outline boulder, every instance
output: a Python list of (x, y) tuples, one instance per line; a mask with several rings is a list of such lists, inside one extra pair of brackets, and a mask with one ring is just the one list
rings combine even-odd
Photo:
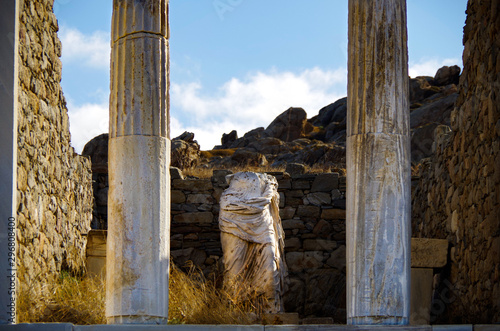
[(269, 125), (264, 132), (266, 136), (271, 137), (277, 138), (281, 140), (286, 142), (290, 142), (296, 139), (303, 137), (305, 134), (305, 128), (307, 121), (307, 115), (303, 108), (294, 108), (292, 107), (287, 110), (281, 114)]
[(92, 171), (94, 174), (99, 173), (108, 173), (108, 146), (109, 136), (106, 132), (106, 134), (102, 134), (96, 137), (91, 140), (85, 145), (83, 150), (82, 155), (90, 157), (92, 165)]
[(461, 68), (456, 65), (453, 66), (444, 66), (437, 71), (434, 78), (434, 83), (438, 86), (442, 86), (452, 84), (458, 85), (460, 76)]
[(332, 122), (339, 122), (343, 121), (346, 117), (347, 109), (347, 97), (344, 97), (331, 104), (320, 109), (318, 116), (314, 119), (313, 124), (316, 126), (321, 126), (326, 127)]
[(305, 170), (305, 165), (300, 163), (291, 163), (286, 165), (286, 170), (284, 170), (292, 176), (295, 176), (304, 174), (306, 169)]
[(450, 116), (455, 104), (455, 102), (458, 96), (458, 93), (453, 93), (449, 95), (436, 100), (436, 101), (426, 104), (412, 111), (410, 115), (410, 127), (413, 129), (431, 123), (435, 123), (447, 125), (450, 125)]
[(226, 134), (224, 133), (221, 139), (221, 143), (223, 147), (224, 148), (228, 148), (224, 146), (229, 146), (238, 139), (237, 131), (236, 130), (232, 130), (229, 134)]
[(433, 88), (429, 82), (429, 80), (432, 80), (432, 77), (419, 76), (419, 77), (409, 79), (410, 105), (421, 101), (439, 92), (439, 88)]
[(262, 154), (255, 152), (250, 151), (242, 148), (240, 148), (230, 157), (232, 161), (236, 163), (236, 165), (243, 166), (264, 166), (268, 164), (266, 157)]
[(194, 134), (189, 132), (185, 132), (178, 137), (174, 138), (171, 142), (171, 166), (176, 167), (182, 169), (186, 169), (194, 167), (198, 164), (200, 156), (200, 147), (198, 143), (194, 139)]

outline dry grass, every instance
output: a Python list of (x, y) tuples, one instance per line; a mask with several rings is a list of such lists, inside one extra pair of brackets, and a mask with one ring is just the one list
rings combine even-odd
[[(38, 290), (23, 285), (18, 298), (18, 323), (43, 323), (66, 322), (78, 325), (101, 324), (106, 324), (105, 311), (105, 291), (104, 280), (98, 277), (78, 278), (64, 272), (60, 278), (46, 284)], [(187, 274), (171, 264), (169, 296), (169, 323), (174, 324), (251, 324), (257, 322), (258, 310), (252, 302), (237, 303), (231, 296), (224, 291), (217, 288), (215, 280), (208, 280), (204, 278), (201, 272), (193, 268)]]
[(105, 298), (104, 281), (98, 277), (86, 278), (73, 277), (66, 273), (62, 273), (60, 278), (43, 285), (38, 292), (27, 286), (21, 286), (21, 289), (18, 300), (18, 323), (35, 323), (66, 322), (80, 325), (97, 324), (105, 324), (104, 302)]
[(169, 320), (171, 324), (179, 323), (186, 324), (252, 324), (257, 322), (257, 316), (260, 315), (259, 309), (251, 302), (247, 301), (242, 303), (238, 302), (225, 291), (217, 288), (215, 280), (208, 280), (204, 278), (201, 272), (193, 268), (186, 274), (173, 265), (170, 276), (169, 307)]
[(232, 148), (234, 149), (220, 149), (216, 150), (200, 151), (200, 156), (204, 158), (210, 159), (210, 158), (218, 156), (223, 157), (231, 156), (235, 153), (236, 149), (237, 148)]

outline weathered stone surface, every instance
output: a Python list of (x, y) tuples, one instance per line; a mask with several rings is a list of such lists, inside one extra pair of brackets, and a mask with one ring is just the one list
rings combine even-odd
[[(114, 263), (107, 263), (106, 282), (106, 316), (108, 324), (166, 324), (168, 319), (168, 299), (170, 248), (170, 179), (171, 143), (169, 139), (168, 65), (169, 61), (168, 42), (168, 0), (155, 1), (151, 0), (140, 1), (118, 0), (113, 2), (109, 123), (110, 132), (109, 149), (109, 162), (108, 259)], [(179, 139), (180, 147), (173, 144), (176, 151), (173, 165), (185, 166), (178, 156), (182, 155), (182, 160), (191, 155), (184, 147), (188, 140)]]
[(291, 219), (295, 216), (296, 208), (288, 206), (287, 206), (283, 208), (280, 208), (280, 217), (283, 219)]
[(346, 266), (346, 247), (347, 246), (343, 245), (330, 254), (330, 256), (326, 263), (330, 266), (342, 271)]
[(305, 227), (304, 222), (300, 220), (297, 220), (293, 219), (291, 220), (283, 220), (282, 223), (283, 229), (304, 229)]
[(194, 192), (197, 192), (208, 191), (213, 188), (212, 183), (209, 179), (204, 179), (200, 180), (194, 179), (176, 179), (172, 181), (172, 188), (179, 190)]
[(294, 251), (301, 248), (301, 242), (299, 238), (292, 238), (288, 239), (285, 239), (285, 250), (288, 251)]
[(306, 270), (310, 271), (315, 270), (321, 267), (323, 258), (323, 254), (320, 252), (290, 252), (286, 254), (286, 262), (288, 267), (291, 272), (300, 272)]
[(327, 206), (331, 204), (331, 196), (329, 193), (321, 192), (315, 192), (317, 193), (312, 193), (308, 194), (304, 200), (305, 205), (306, 204), (311, 204), (317, 206)]
[(334, 250), (337, 246), (337, 245), (336, 241), (333, 241), (321, 239), (305, 239), (303, 245), (304, 250), (309, 251), (330, 251)]
[(376, 0), (372, 1), (350, 0), (349, 7), (347, 151), (347, 218), (347, 261), (348, 265), (347, 296), (347, 324), (407, 324), (409, 319), (410, 239), (410, 138), (407, 37), (406, 20), (406, 0)]
[(189, 194), (187, 197), (187, 203), (200, 204), (212, 204), (215, 202), (214, 201), (213, 197), (209, 194)]
[(186, 195), (180, 190), (171, 190), (171, 203), (180, 204), (185, 202), (186, 200)]
[(83, 148), (82, 155), (89, 156), (91, 160), (93, 173), (108, 173), (108, 146), (109, 134), (101, 134), (88, 142)]
[(307, 116), (306, 112), (301, 108), (290, 108), (284, 112), (280, 115), (268, 126), (264, 132), (266, 136), (271, 137), (277, 138), (285, 142), (289, 142), (302, 137), (304, 135), (305, 131)]
[(188, 169), (194, 167), (198, 164), (200, 157), (200, 147), (198, 143), (194, 139), (194, 133), (184, 132), (181, 136), (174, 138), (171, 142), (171, 166), (182, 169)]
[(316, 206), (304, 205), (299, 205), (297, 211), (297, 216), (302, 217), (310, 217), (315, 218), (319, 217), (320, 213), (320, 208)]
[(170, 166), (170, 176), (171, 180), (178, 179), (179, 179), (183, 180), (184, 178), (182, 171), (178, 168)]
[(448, 248), (449, 244), (447, 240), (437, 239), (411, 238), (411, 268), (438, 268), (443, 267), (447, 264)]
[(289, 163), (288, 165), (287, 163), (286, 170), (284, 170), (292, 176), (300, 175), (305, 173), (305, 165), (298, 163)]
[(500, 319), (500, 287), (492, 284), (498, 283), (500, 256), (496, 245), (500, 246), (500, 207), (500, 154), (496, 126), (500, 118), (498, 77), (500, 70), (498, 51), (500, 40), (496, 39), (500, 17), (495, 1), (488, 0), (483, 2), (469, 1), (467, 8), (467, 17), (464, 33), (463, 71), (458, 86), (459, 95), (451, 115), (451, 131), (441, 144), (436, 143), (434, 154), (424, 161), (421, 167), (420, 178), (413, 191), (413, 218), (412, 231), (417, 237), (446, 239), (450, 248), (449, 274), (441, 274), (441, 282), (436, 282), (439, 288), (451, 289), (458, 300), (448, 303), (445, 314), (438, 314), (436, 322), (447, 323), (454, 321), (484, 323)]
[(429, 268), (415, 268), (411, 267), (411, 293), (410, 312), (411, 310), (410, 319), (410, 324), (415, 325), (426, 325), (430, 324), (430, 319), (432, 304), (433, 278), (433, 269)]
[(317, 176), (314, 180), (311, 190), (311, 192), (329, 192), (333, 190), (338, 188), (338, 182), (339, 174), (337, 173), (324, 173), (326, 174), (321, 174)]
[[(17, 264), (19, 290), (30, 294), (30, 287), (39, 288), (56, 279), (63, 268), (78, 274), (85, 270), (85, 249), (87, 241), (86, 235), (90, 228), (93, 205), (91, 165), (89, 158), (76, 154), (71, 144), (67, 106), (60, 86), (61, 72), (61, 43), (57, 35), (58, 25), (52, 10), (52, 1), (16, 1), (18, 8), (18, 30), (17, 61), (18, 77), (17, 86), (13, 86), (12, 80), (2, 76), (2, 93), (16, 88), (15, 101), (17, 105), (17, 135), (17, 169), (18, 173), (17, 194), (17, 216), (18, 222), (16, 232), (18, 245)], [(2, 52), (8, 52), (13, 34), (3, 34)], [(4, 15), (9, 15), (7, 4), (2, 3), (2, 11)], [(3, 122), (9, 122), (9, 116), (3, 116)], [(2, 222), (7, 226), (7, 214)], [(2, 69), (2, 75), (7, 75), (8, 71)], [(2, 25), (7, 26), (7, 21), (2, 19)], [(3, 62), (3, 66), (9, 66), (9, 62)], [(7, 155), (1, 155), (7, 163)], [(13, 135), (12, 130), (4, 133)], [(4, 199), (4, 203), (8, 204), (8, 199)]]
[(340, 209), (323, 209), (321, 214), (321, 218), (323, 219), (330, 220), (342, 219), (346, 219), (346, 210)]
[(445, 66), (439, 69), (436, 73), (434, 78), (434, 82), (438, 85), (458, 84), (459, 82), (460, 73), (461, 69), (456, 65), (452, 66)]
[(176, 223), (193, 224), (210, 224), (214, 221), (214, 217), (212, 213), (210, 212), (192, 212), (188, 213), (185, 213), (177, 215), (173, 217), (173, 221)]

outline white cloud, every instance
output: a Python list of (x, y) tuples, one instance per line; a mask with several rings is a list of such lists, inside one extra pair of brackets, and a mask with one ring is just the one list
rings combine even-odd
[(99, 104), (84, 104), (79, 106), (75, 106), (68, 102), (68, 111), (70, 122), (70, 127), (72, 144), (77, 153), (81, 153), (85, 144), (93, 138), (103, 133), (108, 132), (109, 126), (109, 112), (107, 103)]
[(438, 69), (444, 66), (458, 65), (458, 66), (462, 67), (462, 63), (461, 59), (455, 58), (442, 59), (432, 58), (425, 58), (413, 63), (410, 61), (409, 68), (409, 76), (413, 78), (419, 76), (430, 76), (434, 77)]
[(77, 29), (64, 26), (61, 26), (59, 36), (62, 43), (62, 59), (63, 63), (77, 62), (78, 63), (88, 67), (102, 69), (109, 69), (110, 61), (110, 32), (94, 31), (92, 34), (88, 35), (81, 32)]
[(273, 71), (265, 73), (261, 72), (252, 73), (244, 79), (233, 78), (221, 86), (215, 95), (204, 93), (202, 85), (198, 82), (193, 82), (185, 84), (171, 84), (171, 122), (172, 138), (185, 131), (195, 132), (195, 137), (203, 149), (210, 149), (215, 145), (220, 144), (220, 139), (223, 133), (227, 133), (234, 129), (238, 131), (239, 136), (254, 128), (261, 126), (265, 127), (281, 113), (290, 107), (301, 107), (305, 109), (309, 117), (316, 115), (318, 110), (346, 95), (347, 74), (345, 68), (330, 71), (317, 68), (311, 68), (298, 73)]

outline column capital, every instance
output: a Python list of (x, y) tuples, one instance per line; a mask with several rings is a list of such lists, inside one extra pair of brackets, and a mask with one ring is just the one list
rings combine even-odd
[(148, 33), (158, 35), (168, 39), (169, 38), (168, 17), (168, 0), (113, 0), (113, 6), (112, 29), (112, 42), (115, 42), (119, 39), (135, 33)]

